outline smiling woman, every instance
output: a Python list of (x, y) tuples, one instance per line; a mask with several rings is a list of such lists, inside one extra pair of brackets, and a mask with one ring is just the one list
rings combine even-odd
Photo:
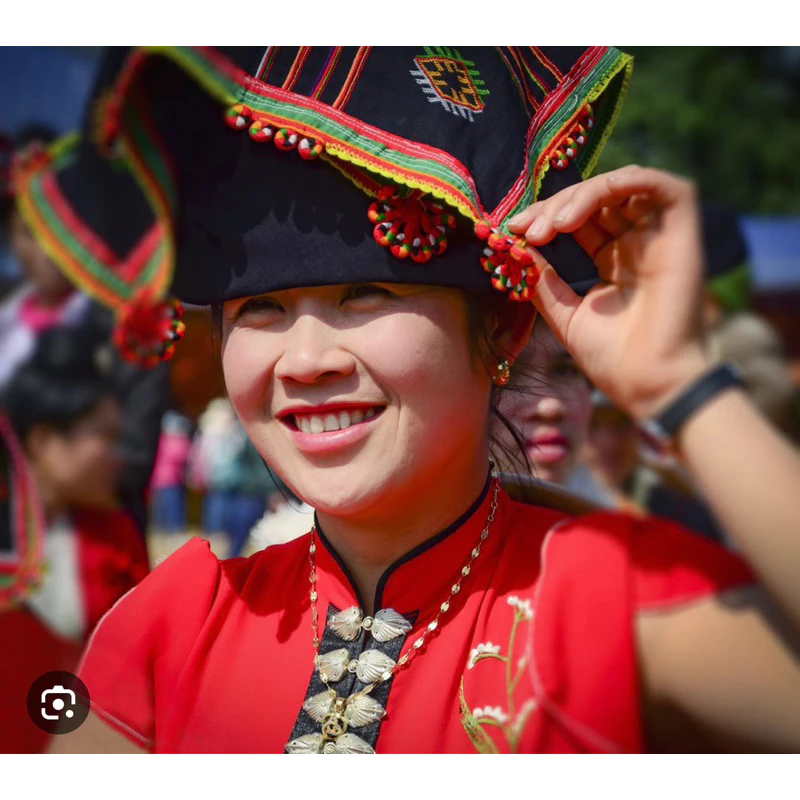
[[(269, 463), (278, 463), (287, 483), (322, 515), (345, 511), (350, 519), (389, 523), (426, 487), (437, 486), (442, 502), (455, 501), (456, 507), (442, 511), (455, 519), (464, 486), (476, 495), (485, 479), (487, 403), (491, 382), (487, 369), (473, 359), (469, 343), (467, 305), (460, 290), (403, 284), (365, 284), (288, 290), (252, 300), (227, 302), (224, 315), (223, 364), (229, 394), (251, 438)], [(347, 414), (349, 425), (342, 431), (338, 414)], [(442, 397), (442, 386), (448, 386), (449, 398)]]
[[(674, 734), (674, 709), (712, 739), (721, 729), (757, 746), (794, 747), (800, 679), (790, 649), (752, 607), (718, 603), (715, 595), (749, 586), (756, 580), (743, 561), (671, 525), (610, 514), (579, 517), (510, 500), (490, 462), (490, 412), (532, 330), (535, 306), (592, 380), (637, 418), (658, 413), (709, 369), (694, 325), (701, 261), (693, 191), (675, 176), (633, 168), (583, 182), (618, 112), (629, 60), (611, 48), (268, 48), (172, 48), (136, 51), (117, 86), (104, 133), (135, 164), (166, 224), (155, 229), (165, 247), (135, 250), (177, 260), (172, 290), (189, 302), (222, 305), (222, 361), (229, 395), (252, 441), (297, 496), (317, 509), (310, 533), (247, 558), (219, 561), (199, 539), (188, 543), (119, 603), (96, 629), (79, 670), (92, 695), (92, 722), (60, 742), (59, 749), (92, 749), (99, 731), (154, 752), (285, 752), (295, 754), (426, 752), (637, 752)], [(771, 498), (772, 546), (757, 547), (763, 529), (738, 505), (748, 492), (711, 491), (775, 596), (800, 621), (800, 598), (784, 567), (798, 556), (789, 536), (795, 501)], [(685, 425), (680, 441), (699, 476), (716, 488), (720, 465), (704, 460), (723, 417), (762, 425), (731, 383)], [(151, 294), (132, 300), (139, 322), (168, 282), (156, 263), (128, 260), (119, 273), (94, 262), (94, 279), (121, 296), (120, 275), (150, 282)], [(762, 429), (762, 456), (781, 468), (769, 491), (795, 481), (799, 466), (771, 431)], [(163, 305), (121, 339), (143, 354), (142, 329), (180, 335), (173, 312)], [(91, 220), (94, 206), (57, 171), (51, 181)], [(756, 704), (745, 699), (754, 667), (772, 676)], [(45, 237), (50, 229), (32, 198), (27, 210)], [(86, 279), (86, 270), (73, 259), (73, 275)]]

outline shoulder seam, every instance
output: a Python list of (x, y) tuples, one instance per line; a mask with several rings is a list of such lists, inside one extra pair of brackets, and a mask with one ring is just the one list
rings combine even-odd
[(90, 700), (90, 708), (102, 718), (121, 730), (124, 733), (138, 740), (152, 751), (154, 742), (141, 734), (130, 726), (123, 722), (113, 715), (106, 711), (94, 702)]

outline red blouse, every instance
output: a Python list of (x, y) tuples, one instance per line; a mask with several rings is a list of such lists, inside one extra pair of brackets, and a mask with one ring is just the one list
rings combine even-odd
[[(639, 610), (680, 605), (754, 581), (742, 560), (671, 524), (607, 513), (572, 519), (559, 512), (515, 503), (501, 490), (496, 519), (469, 576), (424, 648), (373, 696), (385, 706), (386, 718), (354, 731), (380, 752), (639, 752), (644, 746), (638, 683), (634, 619)], [(273, 546), (247, 559), (219, 561), (200, 538), (191, 540), (116, 605), (96, 628), (79, 673), (91, 692), (93, 710), (138, 745), (157, 752), (279, 753), (300, 734), (320, 729), (301, 707), (321, 686), (315, 669), (309, 590), (309, 536)], [(378, 584), (375, 609), (393, 608), (414, 623), (396, 651), (406, 653), (435, 616), (477, 543), (487, 519), (491, 498), (486, 490), (469, 511), (453, 525), (394, 563)], [(317, 589), (323, 652), (345, 645), (325, 622), (333, 612), (359, 605), (357, 592), (322, 534), (317, 549)], [(376, 646), (367, 632), (353, 645), (358, 651)]]

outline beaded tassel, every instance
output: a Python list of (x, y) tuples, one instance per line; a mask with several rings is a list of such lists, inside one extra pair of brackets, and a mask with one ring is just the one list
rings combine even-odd
[(114, 334), (114, 342), (125, 360), (146, 367), (153, 367), (162, 361), (172, 359), (176, 344), (185, 335), (185, 324), (182, 320), (183, 307), (179, 300), (171, 299), (153, 303), (152, 297), (147, 290), (142, 290), (121, 312)]
[(391, 253), (398, 258), (409, 258), (418, 263), (426, 263), (434, 255), (444, 253), (447, 246), (446, 227), (455, 228), (456, 222), (455, 215), (446, 211), (443, 205), (431, 199), (424, 199), (422, 191), (414, 190), (405, 197), (399, 187), (387, 186), (379, 190), (376, 201), (368, 208), (368, 219), (375, 224), (374, 238), (381, 245), (389, 248)]
[(484, 221), (475, 225), (476, 235), (487, 243), (481, 263), (485, 271), (490, 274), (493, 287), (500, 291), (507, 291), (512, 300), (527, 301), (532, 299), (532, 294), (539, 274), (533, 263), (533, 257), (527, 249), (527, 243), (524, 239), (507, 237)]
[(588, 137), (588, 133), (594, 126), (593, 111), (590, 105), (586, 104), (582, 110), (580, 118), (575, 127), (559, 144), (553, 152), (550, 159), (551, 165), (555, 168), (561, 170), (565, 169), (571, 160), (575, 158), (580, 150), (586, 143)]
[(228, 109), (225, 116), (227, 124), (235, 130), (248, 129), (249, 134), (254, 141), (260, 142), (273, 141), (276, 147), (282, 151), (296, 150), (304, 160), (313, 160), (318, 158), (325, 149), (324, 142), (313, 138), (304, 136), (299, 132), (289, 128), (283, 127), (277, 129), (265, 119), (255, 117), (253, 110), (242, 104), (237, 104)]

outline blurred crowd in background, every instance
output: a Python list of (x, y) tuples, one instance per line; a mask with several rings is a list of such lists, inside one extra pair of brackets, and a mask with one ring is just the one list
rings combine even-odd
[[(33, 238), (15, 207), (10, 180), (3, 184), (0, 248), (0, 404), (29, 464), (44, 513), (45, 579), (26, 600), (27, 617), (5, 611), (1, 635), (36, 643), (15, 659), (4, 658), (0, 681), (5, 690), (58, 652), (68, 667), (102, 614), (157, 563), (193, 535), (207, 536), (218, 556), (239, 556), (303, 534), (311, 526), (312, 513), (265, 464), (244, 433), (225, 395), (214, 345), (213, 322), (207, 309), (187, 309), (187, 334), (173, 361), (148, 371), (123, 362), (109, 342), (113, 321), (108, 312), (73, 287)], [(794, 142), (800, 141), (796, 103), (779, 104), (800, 94), (800, 48), (751, 48), (749, 52), (679, 47), (667, 51), (628, 48), (639, 60), (630, 99), (601, 170), (632, 160), (666, 166), (697, 179), (706, 198), (703, 223), (707, 254), (705, 321), (711, 350), (721, 359), (738, 363), (757, 406), (793, 440), (800, 444), (800, 195), (781, 191), (798, 165), (791, 149), (791, 167), (764, 163), (761, 142), (776, 141), (777, 117), (750, 115), (744, 130), (733, 131), (716, 116), (734, 75), (751, 73), (750, 89), (768, 88), (783, 116), (780, 125), (794, 125)], [(512, 481), (545, 480), (593, 505), (673, 518), (702, 536), (730, 544), (675, 455), (595, 389), (541, 320), (506, 389), (494, 436), (501, 468)], [(45, 146), (77, 123), (99, 56), (96, 48), (15, 48), (13, 74), (6, 68), (11, 48), (0, 48), (0, 170), (7, 178), (13, 156), (29, 147)], [(685, 77), (693, 92), (681, 98), (682, 131), (671, 129), (661, 106), (642, 113), (649, 86), (666, 70)], [(753, 163), (745, 165), (731, 154), (751, 134)], [(11, 544), (12, 530), (0, 530), (0, 551)], [(0, 737), (0, 752), (19, 746)]]

